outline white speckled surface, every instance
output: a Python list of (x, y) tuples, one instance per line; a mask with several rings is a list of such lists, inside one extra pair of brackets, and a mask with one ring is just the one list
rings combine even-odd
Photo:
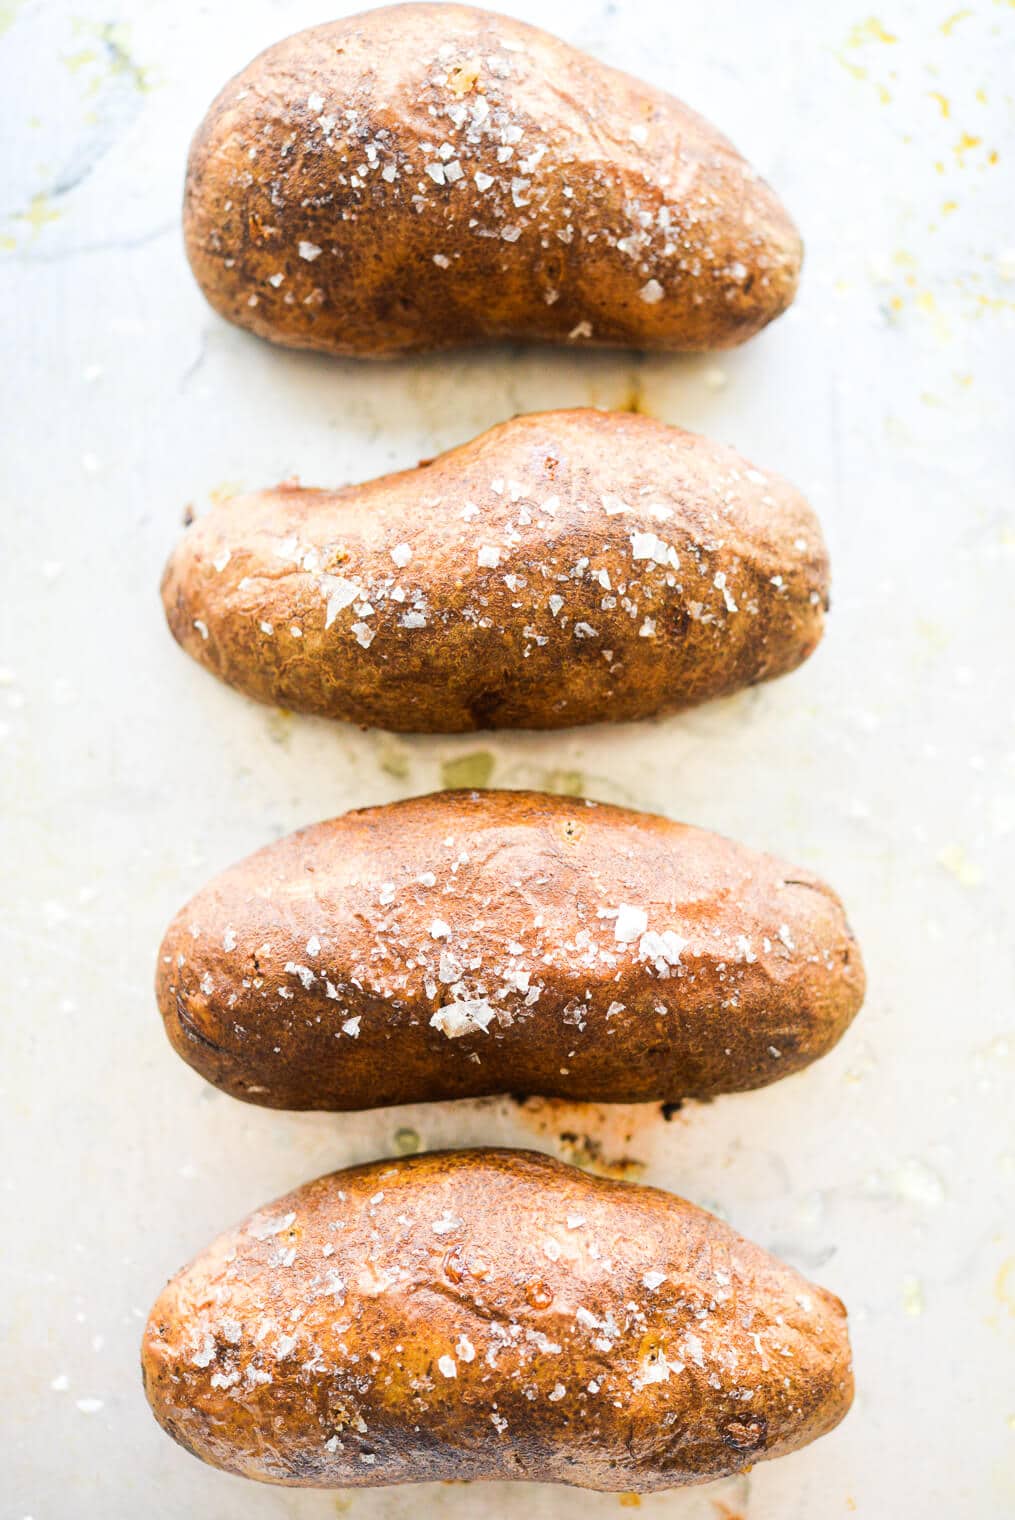
[[(595, 1113), (523, 1114), (506, 1101), (342, 1116), (284, 1116), (243, 1107), (208, 1089), (169, 1052), (149, 991), (156, 945), (169, 914), (214, 870), (303, 821), (440, 785), (445, 763), (484, 751), (495, 784), (568, 786), (715, 827), (814, 866), (844, 894), (869, 963), (869, 1002), (840, 1048), (820, 1066), (775, 1087), (677, 1115), (627, 1111), (608, 1120), (603, 1149), (644, 1161), (646, 1177), (708, 1205), (842, 1295), (852, 1311), (859, 1395), (847, 1423), (822, 1443), (725, 1486), (643, 1499), (642, 1513), (688, 1520), (825, 1520), (933, 1515), (976, 1520), (1015, 1512), (1015, 1431), (1012, 1077), (1013, 605), (1012, 314), (1015, 290), (1011, 181), (1015, 12), (1010, 3), (899, 0), (875, 22), (848, 0), (595, 5), (527, 0), (506, 7), (682, 95), (721, 126), (775, 182), (809, 244), (804, 287), (794, 312), (742, 351), (699, 360), (504, 352), (367, 369), (274, 351), (215, 319), (190, 281), (177, 234), (181, 177), (188, 136), (221, 81), (278, 36), (323, 17), (307, 0), (250, 0), (241, 7), (181, 0), (7, 0), (0, 8), (3, 363), (3, 575), (0, 707), (5, 968), (0, 1147), (4, 1230), (0, 1298), (4, 1520), (259, 1520), (263, 1517), (578, 1516), (619, 1514), (618, 1498), (547, 1489), (428, 1489), (329, 1495), (262, 1489), (205, 1469), (163, 1437), (146, 1412), (137, 1367), (142, 1316), (167, 1275), (222, 1227), (281, 1190), (330, 1167), (391, 1151), (397, 1128), (414, 1128), (425, 1144), (531, 1142), (567, 1155), (560, 1131), (601, 1134)], [(156, 584), (186, 503), (298, 473), (310, 484), (359, 479), (437, 452), (515, 411), (576, 403), (623, 404), (635, 396), (647, 411), (723, 438), (801, 483), (822, 513), (834, 558), (834, 608), (824, 648), (797, 676), (683, 718), (621, 731), (412, 742), (281, 717), (219, 686), (177, 651), (163, 626)]]

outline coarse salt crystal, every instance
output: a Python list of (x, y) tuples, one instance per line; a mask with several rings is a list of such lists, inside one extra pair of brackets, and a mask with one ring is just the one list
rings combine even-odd
[(621, 903), (617, 911), (614, 929), (616, 941), (623, 943), (629, 943), (639, 938), (647, 929), (648, 921), (646, 911), (639, 907)]
[(649, 560), (661, 565), (669, 565), (674, 569), (679, 568), (679, 560), (675, 549), (652, 532), (635, 532), (630, 535), (632, 547), (632, 560)]
[(485, 1032), (494, 1017), (494, 1011), (485, 999), (464, 999), (441, 1007), (431, 1016), (430, 1026), (438, 1029), (449, 1039), (455, 1039), (479, 1031)]
[(322, 589), (327, 596), (325, 625), (326, 629), (330, 628), (338, 615), (355, 601), (361, 597), (362, 589), (359, 585), (344, 578), (328, 576), (322, 579)]
[(639, 959), (654, 961), (657, 971), (680, 965), (680, 957), (688, 942), (671, 930), (667, 930), (662, 933), (647, 932), (642, 935), (639, 942)]

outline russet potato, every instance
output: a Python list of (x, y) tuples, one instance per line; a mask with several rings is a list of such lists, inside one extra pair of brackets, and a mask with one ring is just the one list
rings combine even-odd
[(447, 792), (353, 812), (277, 841), (217, 877), (181, 910), (167, 932), (158, 959), (157, 998), (170, 1041), (200, 1074), (236, 1097), (277, 1108), (345, 1110), (509, 1092), (608, 1102), (674, 1101), (764, 1086), (803, 1067), (834, 1046), (860, 1006), (865, 988), (862, 960), (837, 896), (813, 874), (702, 830), (612, 806), (524, 792)]
[(232, 1473), (291, 1486), (341, 1487), (456, 1479), (538, 1480), (602, 1490), (655, 1490), (720, 1477), (798, 1448), (836, 1426), (850, 1406), (853, 1380), (843, 1304), (697, 1207), (652, 1188), (605, 1181), (533, 1153), (491, 1150), (438, 1153), (357, 1167), (300, 1187), (222, 1237), (171, 1281), (151, 1311), (143, 1341), (144, 1386), (157, 1420), (188, 1451)]
[(503, 338), (686, 351), (719, 348), (746, 340), (785, 309), (794, 297), (801, 261), (801, 239), (779, 200), (724, 137), (679, 101), (517, 20), (459, 4), (392, 5), (301, 32), (266, 50), (223, 89), (195, 134), (187, 171), (184, 214), (187, 255), (206, 298), (227, 319), (279, 344), (359, 357), (383, 357)]
[(807, 658), (821, 639), (828, 597), (828, 561), (818, 522), (801, 494), (785, 481), (704, 438), (640, 415), (582, 409), (516, 417), (421, 467), (335, 491), (282, 487), (224, 501), (188, 529), (168, 562), (161, 589), (169, 627), (184, 649), (219, 677), (259, 701), (397, 731), (457, 732), (488, 728), (545, 729), (669, 713), (791, 671)]

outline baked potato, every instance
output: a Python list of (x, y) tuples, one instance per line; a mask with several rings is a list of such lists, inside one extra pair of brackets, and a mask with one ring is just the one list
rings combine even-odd
[(668, 713), (791, 671), (820, 641), (828, 596), (828, 564), (819, 526), (803, 497), (783, 479), (750, 465), (731, 450), (644, 416), (579, 409), (518, 417), (418, 468), (333, 492), (285, 487), (224, 501), (190, 527), (169, 560), (161, 588), (168, 625), (184, 649), (219, 677), (262, 702), (392, 730), (451, 733), (487, 728), (544, 729)]
[(800, 1447), (836, 1426), (850, 1407), (852, 1376), (844, 1306), (711, 1215), (653, 1188), (603, 1180), (534, 1153), (479, 1149), (383, 1161), (327, 1176), (294, 1191), (223, 1236), (169, 1283), (148, 1317), (142, 1354), (145, 1390), (157, 1419), (172, 1437), (204, 1461), (249, 1478), (292, 1486), (343, 1487), (454, 1479), (538, 1480), (601, 1490), (653, 1490), (717, 1478)]
[(386, 357), (500, 338), (676, 350), (714, 349), (744, 341), (785, 309), (794, 297), (802, 256), (799, 234), (777, 198), (724, 137), (672, 96), (604, 65), (522, 21), (454, 3), (387, 6), (299, 33), (265, 51), (222, 90), (197, 131), (188, 160), (184, 209), (186, 252), (203, 293), (221, 316), (279, 344), (359, 357)]
[(805, 1066), (833, 1046), (858, 1010), (865, 990), (861, 957), (836, 895), (811, 873), (699, 829), (615, 807), (528, 792), (447, 792), (348, 813), (275, 842), (219, 876), (182, 909), (166, 933), (157, 962), (157, 1001), (176, 1052), (203, 1076), (234, 1096), (276, 1108), (343, 1110), (510, 1092), (605, 1102), (674, 1101), (760, 1087)]

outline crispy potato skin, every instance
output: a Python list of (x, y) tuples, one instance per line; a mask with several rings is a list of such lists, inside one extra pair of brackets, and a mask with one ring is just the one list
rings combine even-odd
[(394, 731), (459, 732), (488, 728), (547, 729), (672, 712), (788, 672), (805, 660), (820, 641), (828, 597), (828, 562), (819, 526), (804, 498), (784, 480), (749, 464), (730, 449), (646, 417), (582, 409), (516, 417), (422, 467), (337, 491), (282, 488), (224, 502), (187, 530), (166, 567), (161, 593), (170, 629), (183, 648), (219, 677), (260, 701)]
[(713, 1479), (800, 1447), (836, 1426), (852, 1402), (852, 1375), (844, 1305), (702, 1210), (653, 1188), (605, 1181), (529, 1151), (473, 1150), (378, 1162), (319, 1179), (282, 1198), (218, 1240), (170, 1282), (151, 1312), (141, 1349), (145, 1390), (157, 1419), (172, 1437), (207, 1462), (253, 1479), (295, 1486), (340, 1487), (455, 1479), (536, 1480), (603, 1490), (653, 1490)]
[(865, 982), (860, 954), (836, 895), (812, 874), (702, 830), (616, 807), (525, 792), (444, 792), (345, 814), (274, 843), (217, 877), (179, 913), (167, 932), (158, 958), (157, 999), (173, 1047), (196, 1071), (234, 1096), (277, 1108), (346, 1110), (512, 1092), (605, 1102), (674, 1101), (763, 1086), (808, 1064), (835, 1044), (862, 1003)]
[(191, 145), (184, 198), (185, 241), (191, 267), (207, 299), (222, 316), (278, 344), (358, 357), (386, 357), (500, 339), (700, 351), (741, 343), (786, 309), (795, 294), (802, 256), (799, 234), (775, 195), (721, 134), (671, 96), (599, 63), (550, 35), (512, 19), (458, 4), (416, 4), (385, 7), (296, 34), (263, 53), (225, 87), (210, 108)]

